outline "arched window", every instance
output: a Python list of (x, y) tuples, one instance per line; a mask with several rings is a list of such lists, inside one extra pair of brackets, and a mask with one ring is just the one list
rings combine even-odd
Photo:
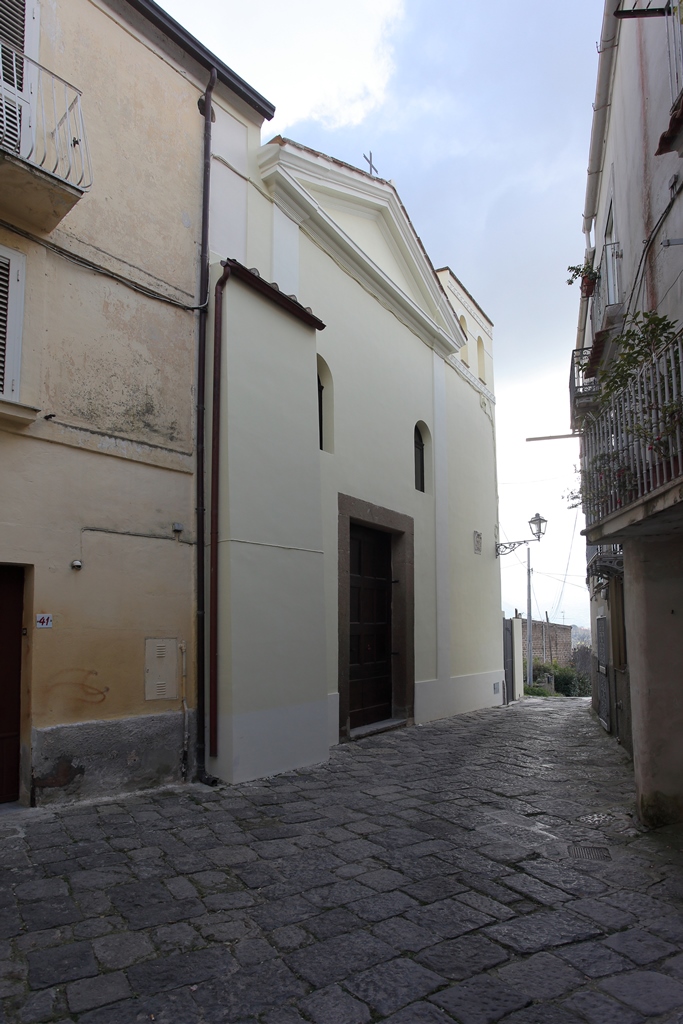
[(334, 449), (334, 392), (332, 376), (328, 366), (324, 359), (318, 355), (317, 362), (318, 410), (318, 429), (320, 450), (332, 453)]
[(425, 447), (423, 438), (419, 426), (416, 425), (414, 431), (415, 484), (416, 490), (423, 492), (425, 491)]
[(484, 343), (481, 337), (477, 337), (477, 353), (478, 375), (480, 380), (484, 383), (486, 383), (486, 376), (485, 353)]
[(319, 438), (319, 446), (320, 450), (323, 450), (323, 397), (324, 387), (318, 374), (317, 378), (318, 390), (318, 416)]
[(468, 335), (468, 329), (466, 320), (463, 314), (459, 319), (466, 340), (460, 349), (460, 359), (469, 367), (469, 358), (467, 341)]

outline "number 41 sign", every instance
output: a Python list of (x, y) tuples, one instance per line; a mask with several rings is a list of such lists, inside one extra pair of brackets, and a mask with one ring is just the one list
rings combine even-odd
[(52, 628), (53, 622), (53, 618), (51, 613), (41, 613), (36, 615), (36, 628)]

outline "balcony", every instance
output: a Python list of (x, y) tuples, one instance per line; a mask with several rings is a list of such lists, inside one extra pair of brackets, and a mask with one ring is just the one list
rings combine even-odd
[(572, 353), (569, 384), (571, 427), (573, 431), (578, 429), (586, 413), (591, 411), (595, 406), (599, 392), (599, 387), (595, 376), (587, 376), (591, 369), (591, 361), (592, 349), (576, 349)]
[(78, 90), (27, 57), (6, 42), (0, 41), (0, 217), (46, 232), (52, 231), (92, 184), (92, 172), (81, 106), (81, 94)]
[[(680, 334), (653, 359), (643, 366), (629, 384), (606, 405), (583, 420), (582, 455), (582, 502), (590, 538), (590, 530), (608, 517), (644, 504), (643, 499), (652, 498), (642, 510), (642, 518), (675, 506), (675, 493), (683, 478), (683, 339)], [(640, 517), (630, 515), (629, 524), (635, 523)]]
[(623, 577), (624, 571), (624, 561), (622, 544), (600, 544), (590, 549), (592, 553), (587, 563), (587, 579), (595, 579), (597, 586), (614, 577)]
[(598, 269), (598, 277), (591, 305), (591, 316), (593, 341), (595, 345), (597, 335), (604, 330), (610, 329), (619, 318), (621, 311), (622, 296), (621, 283), (621, 266), (622, 250), (618, 242), (604, 244), (601, 260)]

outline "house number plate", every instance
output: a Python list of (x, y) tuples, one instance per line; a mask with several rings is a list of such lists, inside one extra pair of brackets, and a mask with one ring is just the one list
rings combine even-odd
[(53, 618), (51, 613), (41, 613), (36, 615), (36, 628), (52, 628), (53, 622)]

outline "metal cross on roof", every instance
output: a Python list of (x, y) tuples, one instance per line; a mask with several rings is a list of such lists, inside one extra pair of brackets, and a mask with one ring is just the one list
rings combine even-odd
[(372, 175), (377, 173), (377, 169), (373, 162), (372, 156), (372, 152), (370, 149), (369, 156), (363, 154), (364, 158), (369, 164), (369, 173)]

